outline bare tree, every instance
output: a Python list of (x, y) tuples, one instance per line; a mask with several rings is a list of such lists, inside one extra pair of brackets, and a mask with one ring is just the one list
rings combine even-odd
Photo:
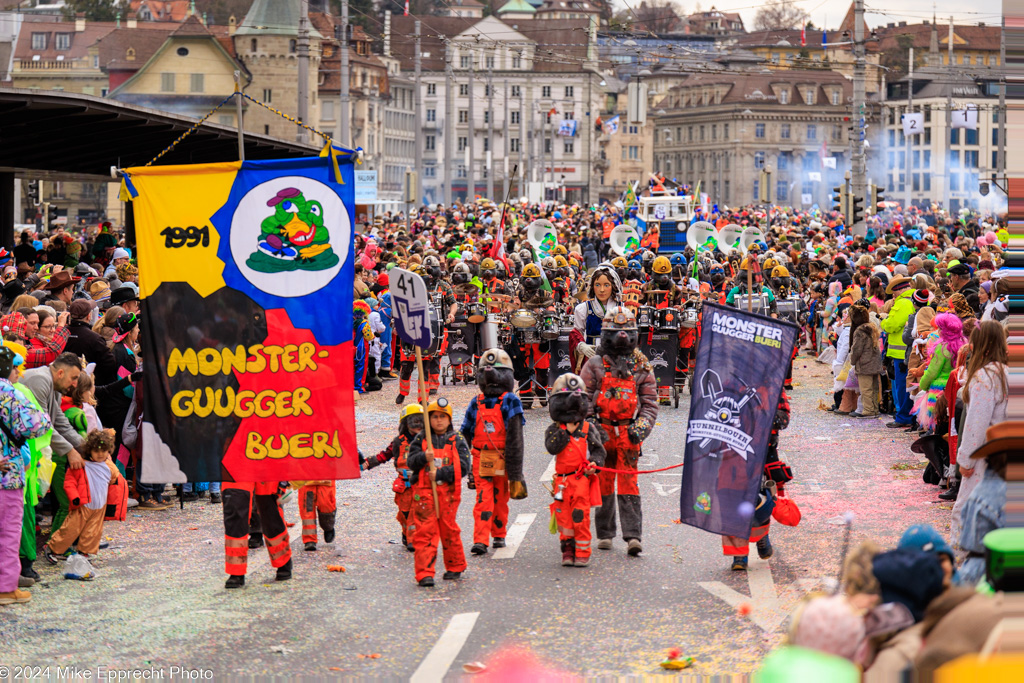
[(808, 12), (801, 8), (794, 5), (793, 0), (773, 0), (758, 10), (754, 22), (754, 30), (784, 30), (795, 29), (805, 25), (809, 18)]
[(635, 9), (635, 15), (632, 22), (634, 30), (646, 31), (656, 34), (668, 34), (681, 30), (685, 24), (682, 8), (671, 0), (644, 0)]

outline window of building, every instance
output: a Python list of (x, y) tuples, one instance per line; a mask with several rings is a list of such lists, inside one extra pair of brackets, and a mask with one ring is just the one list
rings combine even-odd
[(322, 101), (321, 108), (321, 118), (324, 120), (333, 121), (335, 118), (335, 104), (334, 100), (326, 99)]
[(837, 90), (833, 90), (831, 94), (831, 99), (832, 105), (840, 105), (841, 92)]
[(954, 145), (959, 144), (960, 134), (960, 129), (950, 129), (950, 143)]
[(972, 146), (978, 145), (978, 130), (974, 129), (965, 129), (965, 145)]
[(565, 120), (574, 120), (574, 112), (564, 112), (563, 116)]
[(754, 169), (763, 169), (765, 165), (765, 152), (759, 151), (754, 153)]
[(175, 92), (175, 74), (173, 73), (163, 72), (165, 73), (161, 73), (161, 92)]
[(426, 122), (436, 122), (436, 109), (426, 109)]
[(467, 70), (470, 68), (471, 62), (471, 56), (467, 55), (460, 56), (460, 68)]
[(425, 151), (435, 151), (436, 138), (434, 135), (426, 135), (425, 138)]
[(726, 202), (730, 201), (730, 180), (724, 180), (723, 185), (723, 201)]
[(784, 105), (789, 104), (789, 89), (787, 88), (780, 89), (778, 96), (779, 103)]
[(778, 170), (789, 170), (791, 163), (791, 154), (788, 152), (783, 152), (778, 155), (777, 166)]
[(951, 173), (949, 177), (949, 183), (951, 191), (960, 191), (960, 174), (956, 173)]
[(723, 125), (723, 139), (728, 140), (729, 140), (730, 136), (730, 124), (726, 123), (724, 124)]
[(521, 86), (517, 85), (511, 85), (511, 97), (517, 98), (521, 97)]
[(817, 128), (816, 124), (807, 124), (807, 140), (817, 140)]
[(922, 178), (923, 182), (923, 191), (927, 192), (931, 190), (931, 173), (925, 173)]
[(780, 124), (780, 139), (790, 139), (791, 135), (791, 128), (790, 124)]
[(574, 153), (574, 141), (565, 141), (563, 147), (563, 153), (569, 155)]
[(565, 86), (564, 91), (565, 95), (564, 95), (566, 99), (574, 97), (574, 87), (572, 86)]
[(914, 150), (912, 153), (912, 166), (915, 170), (920, 168), (920, 160), (921, 154), (919, 150)]
[(912, 173), (912, 190), (916, 192), (916, 191), (920, 191), (920, 173)]
[(711, 129), (711, 139), (713, 140), (717, 140), (718, 138), (718, 128), (717, 124), (712, 124)]
[(551, 138), (544, 138), (544, 154), (548, 154), (552, 153), (552, 142)]
[(758, 178), (753, 181), (753, 200), (756, 204), (756, 202), (760, 202), (760, 182)]
[(257, 52), (258, 45), (258, 41), (256, 38), (252, 38), (250, 44), (250, 51), (255, 53), (256, 52)]
[(776, 196), (772, 199), (776, 202), (784, 202), (788, 200), (788, 189), (789, 185), (788, 181), (779, 179), (777, 182), (776, 189)]
[(755, 138), (761, 139), (765, 138), (765, 134), (766, 126), (764, 123), (756, 123), (755, 126)]
[(461, 152), (465, 151), (465, 150), (468, 145), (468, 137), (464, 136), (460, 136), (458, 139), (458, 151)]
[(551, 96), (551, 87), (549, 86), (542, 86), (542, 98), (550, 98)]
[(487, 56), (485, 59), (485, 68), (490, 69), (495, 69), (495, 57), (491, 56)]
[(922, 167), (926, 169), (931, 169), (931, 150), (925, 149), (923, 152)]
[(699, 138), (700, 142), (705, 140), (705, 126), (700, 124), (699, 129)]
[(268, 104), (272, 103), (272, 89), (268, 89), (264, 88), (263, 91), (262, 101)]
[(468, 110), (458, 110), (458, 123), (468, 123)]
[(427, 83), (427, 96), (436, 96), (436, 83)]
[(459, 164), (457, 168), (457, 178), (467, 178), (467, 170), (465, 165)]
[(200, 73), (192, 73), (190, 76), (190, 92), (195, 93), (200, 93), (204, 92), (204, 74)]
[(229, 126), (233, 126), (235, 123), (234, 116), (230, 115), (225, 115), (221, 114), (223, 115), (218, 115), (218, 122), (222, 125)]
[(813, 105), (815, 102), (815, 95), (814, 90), (809, 88), (805, 93), (805, 104), (809, 105)]
[(631, 125), (627, 127), (627, 131), (629, 135), (637, 135), (639, 130), (639, 127), (635, 125)]
[(975, 150), (966, 150), (964, 153), (964, 166), (967, 168), (978, 168), (979, 164), (979, 151)]
[(469, 85), (465, 83), (459, 85), (459, 96), (469, 96)]
[(31, 48), (34, 50), (44, 50), (47, 48), (48, 38), (48, 33), (34, 33), (31, 34)]
[(55, 33), (55, 50), (68, 50), (71, 46), (71, 33)]
[(295, 39), (290, 39), (289, 42), (289, 53), (295, 54), (297, 51), (297, 40)]
[[(511, 60), (511, 69), (518, 70), (522, 68), (521, 65), (522, 61), (520, 56), (513, 56)], [(519, 86), (513, 86), (517, 88)]]
[(832, 129), (832, 141), (840, 141), (842, 138), (842, 129), (841, 125), (837, 124), (833, 124)]
[(636, 145), (630, 145), (628, 151), (628, 160), (642, 160), (641, 147)]
[(520, 138), (511, 138), (509, 141), (509, 146), (510, 152), (517, 153), (520, 151)]
[(424, 174), (424, 177), (429, 178), (436, 178), (436, 166), (425, 166), (423, 170)]

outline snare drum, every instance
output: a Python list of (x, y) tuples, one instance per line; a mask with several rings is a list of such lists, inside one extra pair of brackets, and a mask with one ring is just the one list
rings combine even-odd
[(697, 327), (699, 314), (697, 307), (693, 305), (689, 305), (682, 311), (681, 318), (681, 326), (685, 328), (693, 328)]
[(537, 322), (537, 318), (534, 313), (526, 309), (519, 309), (512, 313), (510, 320), (512, 326), (521, 329), (532, 328), (536, 326)]
[(547, 340), (553, 340), (558, 338), (560, 328), (557, 316), (555, 314), (551, 314), (544, 317), (539, 326), (539, 333), (541, 338)]
[(484, 323), (487, 317), (487, 310), (484, 304), (479, 302), (475, 302), (468, 305), (467, 310), (467, 318), (470, 323)]
[(659, 331), (676, 331), (680, 328), (681, 314), (679, 310), (671, 307), (656, 310), (656, 326)]
[(444, 332), (442, 326), (438, 307), (431, 305), (429, 308), (429, 319), (431, 330), (431, 344), (429, 348), (425, 350), (424, 355), (429, 356), (436, 354), (441, 344)]
[(655, 321), (655, 308), (648, 306), (639, 307), (636, 315), (638, 327), (642, 329), (649, 329)]

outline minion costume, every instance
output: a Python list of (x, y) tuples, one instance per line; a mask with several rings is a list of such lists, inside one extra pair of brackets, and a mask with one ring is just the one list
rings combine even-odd
[(355, 300), (353, 306), (353, 341), (355, 353), (354, 389), (361, 394), (365, 392), (365, 383), (367, 367), (369, 343), (373, 340), (374, 335), (368, 322), (370, 307), (365, 301)]

